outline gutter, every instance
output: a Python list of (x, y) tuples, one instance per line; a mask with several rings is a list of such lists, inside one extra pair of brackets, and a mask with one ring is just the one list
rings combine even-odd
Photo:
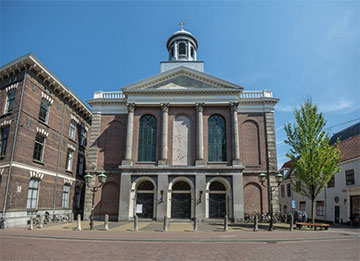
[[(23, 103), (24, 91), (26, 83), (27, 76), (28, 70), (28, 65), (25, 65), (24, 77), (22, 86), (20, 102), (17, 115), (16, 124), (14, 135), (14, 140), (12, 146), (11, 154), (10, 159), (8, 173), (6, 185), (4, 200), (2, 212), (2, 217), (4, 224), (6, 219), (5, 216), (7, 201), (9, 190), (10, 181), (15, 151), (16, 145), (17, 137), (19, 126), (20, 116), (22, 108)], [(4, 227), (2, 228), (5, 228), (5, 224)]]

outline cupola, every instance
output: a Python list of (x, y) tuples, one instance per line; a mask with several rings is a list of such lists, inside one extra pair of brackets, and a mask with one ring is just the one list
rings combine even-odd
[(184, 66), (203, 72), (204, 70), (204, 61), (197, 61), (197, 56), (198, 42), (194, 35), (188, 31), (184, 30), (184, 22), (180, 22), (180, 30), (177, 31), (170, 36), (166, 43), (166, 47), (168, 51), (168, 61), (161, 61), (161, 72), (164, 72), (180, 66)]

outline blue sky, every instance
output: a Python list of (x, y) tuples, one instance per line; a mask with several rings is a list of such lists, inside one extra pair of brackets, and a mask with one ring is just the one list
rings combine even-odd
[(167, 60), (166, 41), (171, 34), (178, 30), (180, 21), (186, 21), (185, 29), (193, 33), (199, 41), (198, 60), (205, 60), (205, 73), (245, 86), (245, 90), (270, 90), (281, 100), (276, 107), (275, 119), (279, 168), (287, 159), (285, 154), (289, 148), (283, 142), (286, 136), (282, 125), (293, 120), (293, 109), (302, 104), (305, 98), (311, 97), (326, 117), (328, 130), (330, 134), (360, 121), (360, 1), (327, 1), (323, 0), (301, 1), (130, 1), (7, 1), (1, 0), (0, 5), (1, 38), (0, 43), (0, 66), (5, 64), (18, 57), (31, 52), (45, 64), (52, 72), (84, 101), (91, 98), (94, 91), (100, 90), (109, 91), (119, 90), (124, 86), (160, 72), (160, 61)]

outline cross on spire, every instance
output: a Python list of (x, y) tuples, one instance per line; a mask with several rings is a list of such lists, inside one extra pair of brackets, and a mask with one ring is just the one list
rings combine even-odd
[(184, 29), (183, 27), (185, 24), (186, 23), (182, 21), (179, 23), (181, 31), (185, 30)]

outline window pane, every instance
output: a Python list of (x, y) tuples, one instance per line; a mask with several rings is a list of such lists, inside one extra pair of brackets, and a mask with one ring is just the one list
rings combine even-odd
[(139, 136), (138, 157), (138, 161), (148, 161), (152, 162), (156, 160), (156, 143), (157, 125), (157, 121), (155, 117), (150, 115), (146, 115), (141, 118), (140, 123)]
[(39, 119), (44, 122), (47, 122), (48, 118), (49, 104), (44, 100), (41, 101), (39, 116)]
[(8, 92), (7, 103), (6, 108), (6, 112), (9, 112), (13, 110), (15, 102), (16, 95), (16, 91), (17, 90), (13, 91), (9, 93)]
[(222, 116), (218, 115), (214, 115), (209, 118), (208, 123), (208, 160), (211, 161), (226, 161), (226, 133), (225, 120)]
[(9, 130), (10, 128), (8, 127), (6, 128), (0, 129), (1, 130), (0, 135), (1, 135), (0, 140), (0, 155), (5, 155), (7, 146), (8, 138), (9, 134)]

